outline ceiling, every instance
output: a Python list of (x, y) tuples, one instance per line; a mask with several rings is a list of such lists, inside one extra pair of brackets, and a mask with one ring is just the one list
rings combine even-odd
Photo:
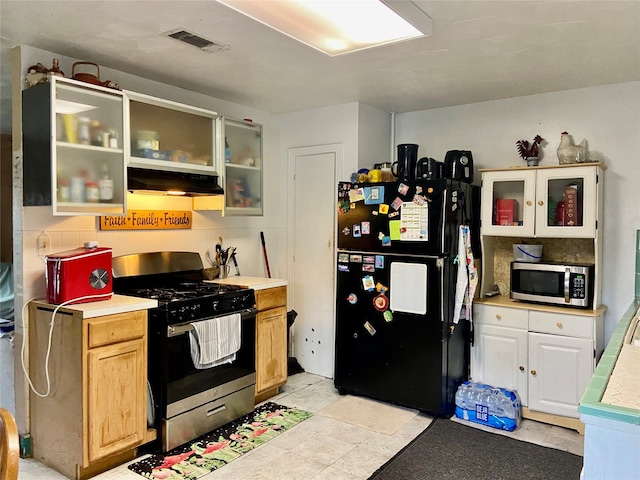
[[(215, 1), (135, 1), (0, 0), (2, 49), (5, 53), (9, 47), (22, 44), (79, 59), (273, 113), (284, 113), (359, 101), (387, 112), (406, 112), (585, 87), (640, 80), (640, 1), (415, 1), (433, 20), (433, 36), (330, 58)], [(160, 34), (181, 28), (229, 47), (225, 50), (208, 53)], [(43, 58), (41, 62), (49, 66), (51, 59)], [(11, 94), (4, 87), (1, 95)]]

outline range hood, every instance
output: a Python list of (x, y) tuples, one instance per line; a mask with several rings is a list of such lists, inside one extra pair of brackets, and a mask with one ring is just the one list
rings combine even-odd
[(159, 194), (163, 192), (184, 192), (184, 196), (222, 195), (224, 192), (223, 188), (218, 184), (218, 176), (198, 173), (179, 172), (128, 167), (127, 172), (127, 189), (132, 192), (151, 193)]

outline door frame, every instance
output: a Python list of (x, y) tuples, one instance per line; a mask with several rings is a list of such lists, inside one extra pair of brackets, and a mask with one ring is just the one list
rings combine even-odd
[[(288, 286), (287, 290), (288, 304), (288, 309), (295, 308), (294, 302), (295, 296), (295, 271), (294, 260), (295, 246), (294, 242), (295, 218), (295, 169), (297, 157), (327, 154), (334, 154), (334, 182), (332, 194), (333, 199), (337, 199), (337, 187), (339, 180), (343, 175), (344, 161), (344, 145), (340, 143), (288, 148), (288, 155), (287, 174), (288, 196), (287, 241), (287, 272)], [(337, 209), (334, 209), (333, 220), (334, 227), (333, 236), (334, 247), (333, 252), (333, 263), (335, 266), (336, 256), (336, 248), (337, 234), (335, 226), (337, 222)], [(336, 277), (334, 272), (331, 279), (318, 279), (322, 281), (330, 280), (333, 286), (333, 297), (335, 297)], [(293, 344), (294, 338), (293, 329), (290, 336), (291, 345), (289, 351), (294, 352)], [(332, 301), (333, 322), (335, 332), (335, 302)]]

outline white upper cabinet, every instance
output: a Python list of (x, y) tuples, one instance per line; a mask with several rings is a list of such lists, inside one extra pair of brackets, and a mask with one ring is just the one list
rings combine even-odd
[(52, 205), (53, 215), (87, 215), (124, 214), (126, 210), (126, 179), (123, 140), (126, 136), (124, 131), (123, 96), (120, 91), (60, 77), (51, 76), (49, 83), (40, 84), (22, 91), (23, 115), (22, 119), (24, 170), (24, 205)]
[(125, 146), (129, 167), (217, 175), (216, 168), (217, 163), (215, 154), (216, 124), (217, 113), (212, 111), (138, 93), (126, 91), (125, 96), (125, 108), (129, 141)]
[(586, 164), (578, 166), (535, 167), (526, 169), (488, 170), (482, 171), (482, 235), (525, 237), (582, 238), (595, 238), (597, 227), (599, 198), (602, 194), (602, 185), (599, 181), (600, 164)]
[(224, 186), (225, 194), (223, 210), (223, 216), (261, 216), (263, 212), (263, 186), (262, 182), (263, 164), (262, 125), (246, 120), (242, 121), (221, 117), (220, 122), (220, 138), (221, 162), (224, 166)]

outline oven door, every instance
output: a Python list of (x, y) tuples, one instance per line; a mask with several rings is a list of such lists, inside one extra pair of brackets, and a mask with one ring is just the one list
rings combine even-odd
[[(155, 425), (162, 433), (163, 450), (168, 450), (210, 431), (251, 411), (254, 405), (255, 391), (255, 321), (257, 310), (247, 309), (237, 313), (241, 313), (241, 345), (233, 362), (205, 369), (196, 369), (191, 354), (189, 330), (193, 329), (190, 323), (170, 325), (163, 324), (160, 342), (150, 342), (149, 365), (149, 377), (156, 399), (156, 420)], [(156, 338), (160, 332), (156, 331)]]

